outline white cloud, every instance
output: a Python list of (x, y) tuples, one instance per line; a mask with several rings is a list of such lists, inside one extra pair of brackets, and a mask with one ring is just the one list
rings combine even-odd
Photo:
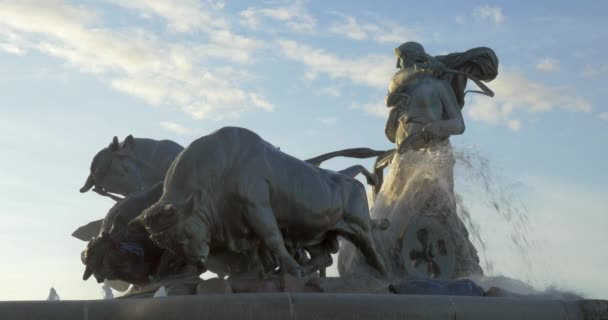
[(598, 116), (599, 118), (603, 120), (608, 121), (608, 112), (602, 112), (604, 113), (600, 113)]
[(215, 74), (220, 78), (226, 78), (244, 80), (249, 81), (257, 79), (258, 77), (254, 75), (244, 68), (240, 68), (228, 65), (213, 69), (214, 74)]
[(265, 44), (259, 40), (238, 35), (228, 30), (217, 30), (209, 34), (209, 44), (197, 45), (196, 50), (197, 54), (201, 57), (209, 57), (228, 60), (241, 64), (249, 64), (253, 62), (256, 50), (262, 48)]
[(321, 89), (321, 92), (330, 96), (336, 97), (340, 97), (341, 96), (341, 92), (340, 88), (332, 86), (328, 86)]
[(354, 40), (372, 40), (379, 43), (390, 43), (399, 44), (406, 39), (410, 41), (416, 41), (422, 38), (418, 29), (411, 28), (385, 20), (372, 19), (373, 21), (366, 17), (363, 22), (352, 16), (335, 13), (341, 19), (338, 21), (334, 21), (328, 31)]
[(250, 7), (240, 12), (239, 14), (242, 19), (242, 23), (246, 26), (252, 29), (258, 29), (262, 23), (261, 20), (266, 19), (270, 19), (282, 22), (291, 30), (299, 32), (311, 32), (315, 30), (316, 26), (316, 19), (308, 13), (305, 7), (306, 1), (295, 1), (289, 6), (266, 8), (262, 8)]
[(505, 17), (502, 11), (502, 8), (496, 6), (492, 6), (486, 5), (487, 6), (479, 7), (475, 8), (473, 12), (473, 16), (481, 20), (488, 20), (492, 22), (496, 25), (500, 25), (505, 21)]
[(187, 128), (178, 123), (174, 122), (166, 121), (162, 121), (164, 122), (160, 122), (160, 126), (164, 129), (171, 132), (181, 135), (186, 135), (194, 133), (195, 132), (191, 129)]
[(558, 109), (574, 112), (590, 112), (592, 108), (591, 103), (583, 97), (578, 96), (568, 88), (558, 87), (548, 87), (542, 84), (531, 81), (518, 73), (505, 71), (504, 67), (498, 77), (488, 85), (495, 91), (495, 97), (491, 98), (483, 96), (477, 96), (465, 104), (468, 115), (473, 121), (480, 121), (495, 125), (505, 125), (515, 131), (521, 129), (522, 123), (518, 118), (524, 117), (526, 113), (536, 113), (547, 112)]
[[(181, 1), (167, 0), (150, 1), (142, 0), (129, 0), (123, 1), (111, 0), (115, 4), (138, 12), (147, 16), (156, 16), (162, 18), (168, 25), (171, 30), (180, 33), (191, 33), (197, 31), (203, 32), (207, 37), (205, 44), (196, 44), (197, 54), (201, 57), (207, 57), (223, 59), (242, 64), (252, 63), (255, 51), (264, 45), (262, 41), (236, 34), (231, 31), (228, 23), (216, 9), (223, 8), (223, 4), (208, 1), (180, 0)], [(205, 2), (209, 5), (204, 6)]]
[(590, 78), (595, 77), (606, 75), (608, 74), (608, 64), (604, 64), (602, 65), (596, 65), (594, 66), (590, 65), (586, 65), (583, 70), (582, 75), (582, 76)]
[(355, 84), (379, 88), (387, 87), (390, 77), (396, 72), (392, 57), (384, 55), (371, 55), (361, 58), (341, 58), (322, 49), (318, 49), (290, 40), (279, 40), (278, 44), (283, 54), (287, 58), (304, 64), (308, 66), (312, 74), (324, 74), (333, 79), (345, 79), (349, 80)]
[(353, 103), (350, 107), (351, 110), (357, 110), (362, 111), (366, 114), (376, 117), (386, 119), (390, 110), (389, 108), (384, 105), (384, 103), (365, 103), (363, 104)]
[(16, 55), (21, 55), (25, 54), (25, 51), (14, 43), (0, 43), (0, 50), (9, 53)]
[(357, 22), (355, 17), (350, 16), (345, 16), (343, 20), (344, 21), (336, 22), (329, 28), (330, 32), (338, 34), (354, 40), (364, 40), (368, 38), (368, 32), (377, 31), (378, 26), (368, 24), (366, 25), (361, 25)]
[(208, 9), (203, 8), (203, 2), (195, 0), (156, 0), (152, 1), (146, 0), (109, 0), (117, 5), (137, 11), (146, 16), (156, 16), (164, 19), (167, 23), (170, 29), (176, 32), (189, 32), (195, 30), (211, 30), (217, 28), (226, 28), (228, 24), (226, 20), (215, 14), (212, 10), (223, 8), (223, 5), (219, 5), (211, 3)]
[(543, 71), (548, 72), (557, 71), (559, 68), (559, 61), (555, 59), (547, 57), (540, 59), (536, 66), (537, 69)]
[(521, 128), (522, 124), (520, 120), (511, 120), (507, 121), (507, 126), (514, 131), (519, 131)]
[(324, 125), (330, 126), (331, 125), (335, 125), (337, 122), (337, 118), (335, 117), (320, 117), (316, 119), (318, 121)]
[(273, 111), (275, 107), (262, 96), (258, 94), (254, 93), (250, 93), (249, 96), (253, 104), (257, 107), (267, 111)]
[[(163, 39), (143, 30), (130, 28), (114, 29), (106, 28), (93, 8), (69, 6), (61, 2), (20, 1), (13, 3), (0, 3), (0, 42), (17, 45), (22, 50), (35, 50), (59, 59), (83, 72), (94, 73), (114, 88), (142, 99), (151, 104), (177, 107), (197, 119), (209, 118), (218, 119), (228, 116), (234, 116), (252, 107), (259, 107), (269, 111), (271, 104), (254, 93), (245, 91), (238, 86), (241, 79), (227, 78), (206, 68), (203, 59), (211, 57), (242, 63), (252, 62), (250, 57), (260, 45), (257, 41), (237, 35), (226, 29), (217, 29), (209, 35), (209, 44), (203, 44)], [(210, 46), (220, 46), (223, 52), (211, 50)], [(140, 2), (132, 1), (129, 5), (144, 5)]]

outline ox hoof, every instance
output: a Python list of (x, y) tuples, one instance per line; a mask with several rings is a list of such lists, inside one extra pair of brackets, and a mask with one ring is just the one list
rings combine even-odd
[(288, 271), (287, 274), (293, 277), (300, 279), (304, 277), (304, 273), (303, 269), (298, 267), (299, 268), (294, 268)]
[(304, 279), (301, 277), (295, 277), (289, 274), (285, 274), (280, 277), (279, 282), (280, 280), (280, 287), (281, 291), (286, 292), (302, 292), (304, 291), (305, 283)]
[(200, 295), (209, 294), (229, 294), (233, 293), (233, 289), (228, 281), (217, 278), (212, 278), (214, 279), (204, 280), (198, 284), (196, 290), (196, 294)]

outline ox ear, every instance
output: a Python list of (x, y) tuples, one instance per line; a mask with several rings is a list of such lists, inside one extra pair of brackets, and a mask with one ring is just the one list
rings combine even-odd
[(115, 136), (114, 137), (111, 144), (110, 143), (109, 148), (111, 151), (115, 151), (118, 150), (119, 146), (119, 143), (118, 138), (119, 137)]
[(128, 150), (130, 150), (134, 149), (135, 145), (135, 140), (133, 136), (132, 135), (128, 135), (125, 139), (122, 145), (122, 147)]

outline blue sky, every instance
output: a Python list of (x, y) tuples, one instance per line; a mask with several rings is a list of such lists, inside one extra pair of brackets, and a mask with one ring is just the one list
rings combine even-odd
[[(607, 151), (608, 117), (606, 80), (608, 76), (606, 4), (596, 1), (504, 1), (410, 1), (272, 1), (260, 2), (107, 0), (103, 1), (0, 1), (0, 149), (0, 192), (3, 202), (0, 246), (5, 258), (0, 266), (0, 300), (45, 298), (49, 287), (54, 285), (63, 299), (101, 298), (100, 285), (80, 280), (83, 269), (78, 257), (85, 244), (68, 236), (77, 227), (106, 213), (112, 202), (95, 195), (77, 193), (85, 178), (93, 155), (116, 135), (175, 140), (185, 146), (193, 139), (226, 125), (247, 126), (288, 153), (304, 158), (347, 147), (365, 146), (379, 149), (392, 147), (383, 133), (387, 110), (382, 104), (390, 76), (395, 72), (393, 49), (404, 41), (419, 40), (430, 54), (442, 54), (482, 46), (494, 48), (500, 60), (499, 77), (488, 85), (497, 93), (494, 99), (469, 94), (463, 112), (468, 131), (451, 140), (458, 150), (472, 150), (488, 159), (497, 192), (506, 195), (529, 220), (525, 226), (530, 243), (524, 256), (518, 253), (510, 239), (523, 227), (493, 211), (475, 179), (467, 180), (467, 170), (460, 167), (456, 186), (480, 227), (495, 273), (529, 280), (539, 288), (554, 285), (598, 298), (608, 298), (606, 227), (608, 223)], [(352, 161), (337, 160), (327, 163), (328, 168), (343, 168)]]

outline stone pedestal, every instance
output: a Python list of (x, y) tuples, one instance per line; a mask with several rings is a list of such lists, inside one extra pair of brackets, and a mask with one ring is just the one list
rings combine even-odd
[(41, 319), (81, 320), (114, 319), (144, 320), (169, 319), (247, 319), (251, 320), (260, 319), (268, 320), (279, 319), (329, 319), (333, 320), (374, 319), (390, 320), (395, 319), (492, 319), (496, 320), (527, 319), (531, 320), (542, 319), (552, 320), (605, 319), (608, 301), (584, 300), (576, 301), (498, 298), (459, 297), (439, 296), (422, 296), (351, 294), (311, 294), (275, 293), (273, 294), (246, 294), (189, 296), (118, 300), (76, 301), (56, 301), (0, 302), (0, 319), (36, 320)]

